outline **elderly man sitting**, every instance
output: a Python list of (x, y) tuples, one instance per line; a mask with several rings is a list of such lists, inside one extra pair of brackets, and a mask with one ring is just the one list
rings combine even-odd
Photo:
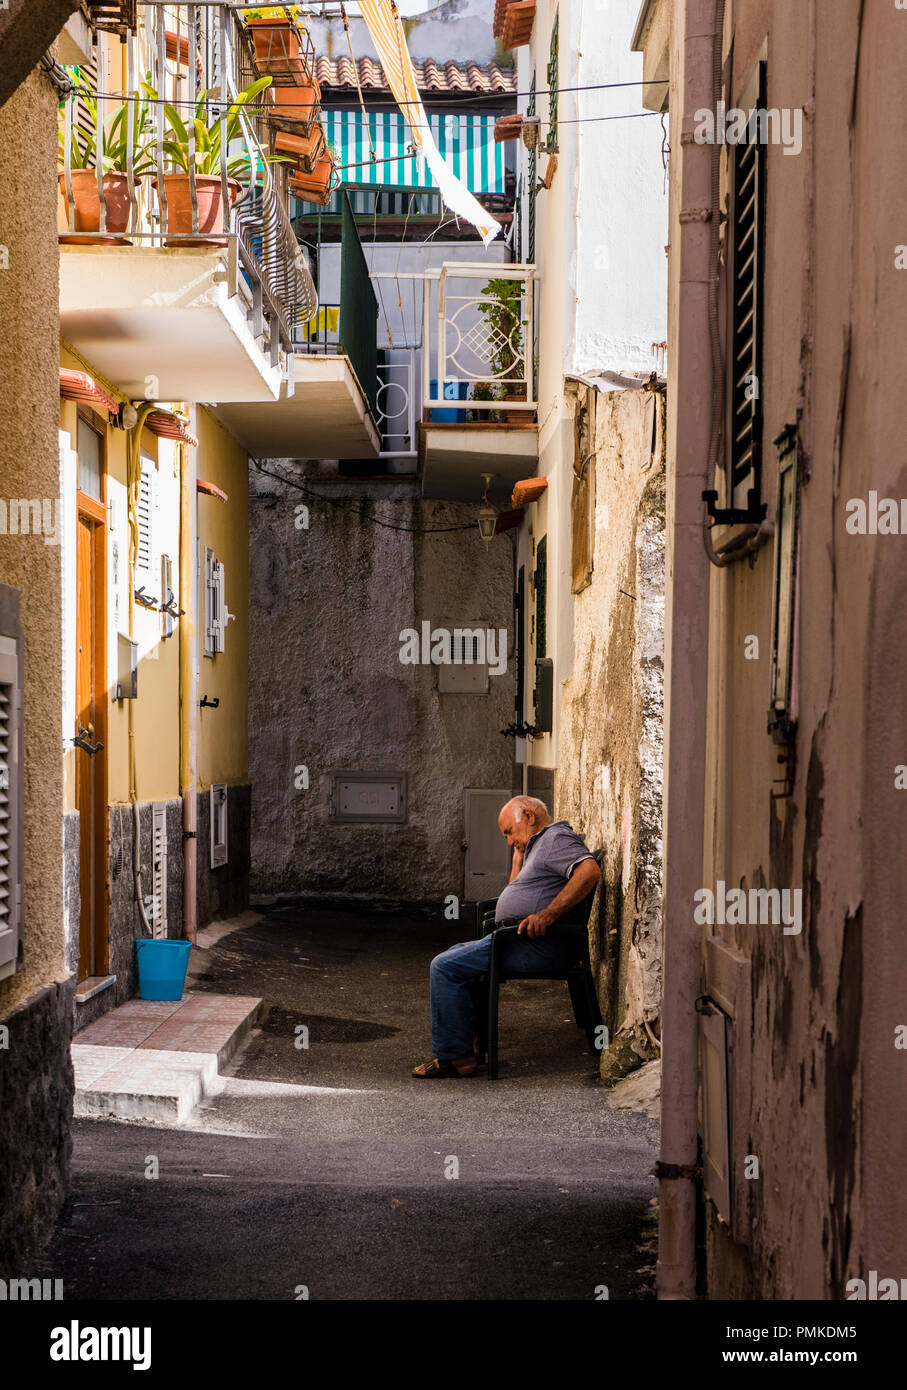
[[(547, 929), (594, 890), (601, 871), (587, 846), (565, 821), (552, 822), (544, 803), (534, 797), (518, 796), (509, 801), (500, 812), (498, 825), (513, 853), (510, 881), (496, 902), (495, 927), (519, 923), (517, 934), (506, 941), (501, 964), (509, 971), (529, 976), (572, 966), (577, 949), (570, 941), (546, 938)], [(490, 968), (491, 934), (480, 939), (453, 946), (432, 960), (430, 982), (433, 1060), (415, 1067), (411, 1076), (420, 1079), (457, 1078), (473, 1074), (477, 1068), (471, 985)]]

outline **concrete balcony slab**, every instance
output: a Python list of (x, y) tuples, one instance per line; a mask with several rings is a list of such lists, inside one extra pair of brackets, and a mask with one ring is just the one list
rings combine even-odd
[(229, 294), (226, 250), (214, 247), (60, 246), (60, 292), (61, 334), (91, 363), (130, 398), (208, 402), (235, 401), (275, 401), (280, 393), (281, 371), (254, 333), (247, 312), (252, 298), (240, 276), (236, 295)]

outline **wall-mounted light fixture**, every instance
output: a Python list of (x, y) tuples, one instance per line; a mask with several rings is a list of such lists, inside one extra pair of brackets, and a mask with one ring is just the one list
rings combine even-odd
[(478, 515), (478, 524), (480, 535), (488, 546), (495, 534), (498, 513), (488, 500), (488, 492), (493, 476), (484, 472), (482, 475), (485, 485), (483, 497), (483, 503)]

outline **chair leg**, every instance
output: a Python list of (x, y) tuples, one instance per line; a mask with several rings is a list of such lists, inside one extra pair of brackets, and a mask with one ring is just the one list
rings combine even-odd
[(581, 1029), (586, 1029), (588, 1025), (588, 1001), (585, 980), (577, 973), (573, 973), (568, 976), (568, 985), (576, 1026)]
[(487, 983), (488, 997), (487, 1054), (487, 1068), (486, 1075), (488, 1080), (498, 1080), (498, 1025), (499, 1003), (499, 983), (496, 958), (495, 944), (493, 941)]
[(488, 1049), (488, 975), (479, 978), (473, 989), (475, 1029), (478, 1041), (479, 1056), (477, 1060), (480, 1065), (486, 1061)]
[(586, 998), (586, 1014), (585, 1031), (590, 1050), (596, 1051), (596, 1030), (602, 1023), (602, 1019), (593, 977), (589, 963), (584, 963), (582, 975), (582, 982)]

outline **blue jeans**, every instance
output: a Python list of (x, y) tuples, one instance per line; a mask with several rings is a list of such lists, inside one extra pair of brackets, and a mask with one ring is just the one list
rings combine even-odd
[[(472, 1054), (474, 1029), (472, 984), (490, 969), (492, 937), (490, 933), (483, 938), (454, 945), (433, 959), (430, 968), (430, 988), (433, 1056), (441, 1060), (459, 1059)], [(548, 969), (566, 969), (578, 958), (576, 945), (562, 939), (551, 939), (508, 932), (498, 957), (501, 966), (509, 972), (527, 975), (543, 975)]]

